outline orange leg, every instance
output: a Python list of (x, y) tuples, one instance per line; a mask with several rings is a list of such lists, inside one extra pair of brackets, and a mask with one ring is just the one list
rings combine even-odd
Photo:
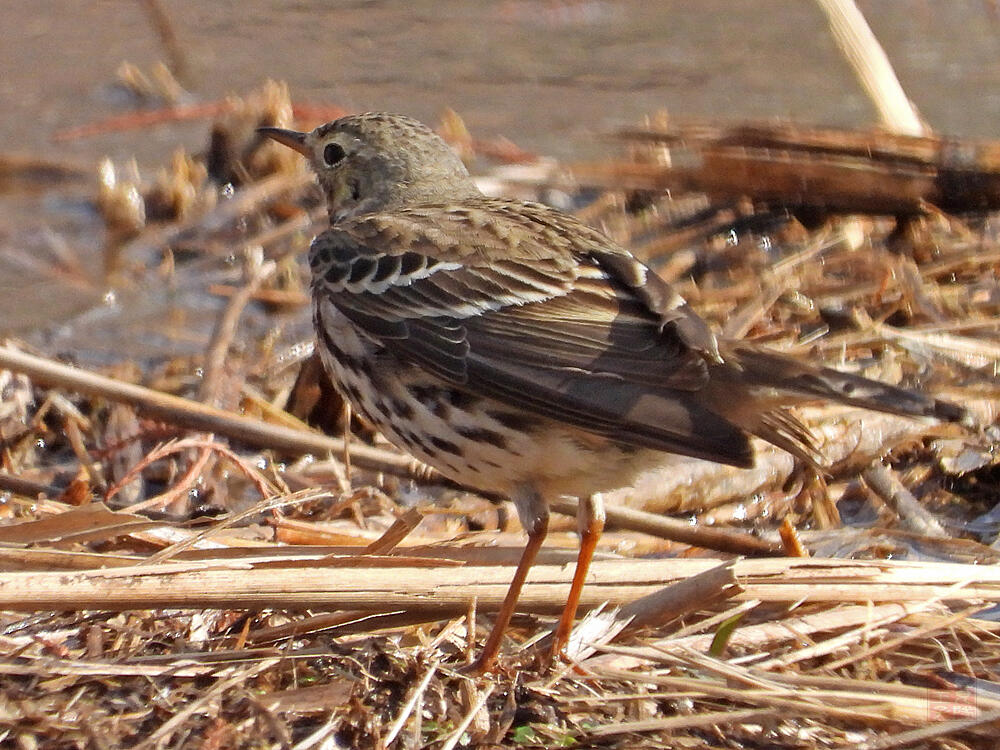
[(578, 526), (580, 537), (580, 545), (577, 563), (568, 597), (555, 633), (552, 649), (552, 659), (558, 658), (567, 645), (575, 619), (582, 591), (593, 555), (605, 525), (605, 515), (602, 496), (597, 493), (585, 499), (581, 498), (578, 511)]
[(470, 668), (472, 672), (482, 674), (492, 670), (504, 636), (514, 611), (528, 573), (534, 562), (547, 534), (548, 524), (548, 513), (543, 507), (543, 513), (535, 515), (528, 527), (528, 542), (520, 559), (510, 586), (496, 618), (495, 623), (480, 655), (474, 664)]

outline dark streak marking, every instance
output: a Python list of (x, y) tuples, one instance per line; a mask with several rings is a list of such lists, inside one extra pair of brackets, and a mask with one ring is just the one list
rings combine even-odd
[(461, 448), (456, 444), (452, 442), (436, 436), (431, 436), (430, 439), (431, 443), (437, 448), (441, 450), (452, 454), (459, 457), (463, 455)]
[(414, 416), (414, 409), (408, 402), (401, 399), (393, 399), (391, 402), (392, 413), (400, 418), (404, 420), (411, 420)]
[(497, 422), (511, 430), (525, 432), (529, 431), (536, 427), (539, 423), (538, 419), (530, 415), (518, 414), (510, 411), (498, 409), (486, 410), (486, 414)]
[(466, 427), (460, 428), (456, 427), (456, 432), (463, 437), (474, 442), (490, 444), (501, 450), (505, 450), (507, 446), (507, 442), (504, 436), (500, 433), (496, 431), (479, 427)]

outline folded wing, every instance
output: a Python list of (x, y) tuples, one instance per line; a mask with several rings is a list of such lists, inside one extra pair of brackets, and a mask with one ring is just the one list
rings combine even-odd
[(515, 405), (528, 411), (633, 446), (663, 450), (741, 466), (752, 465), (752, 455), (745, 432), (702, 402), (700, 392), (708, 382), (709, 367), (720, 360), (713, 335), (666, 283), (597, 232), (542, 207), (485, 200), (478, 207), (431, 207), (360, 216), (341, 223), (316, 238), (311, 254), (317, 293), (328, 299), (364, 333), (401, 358), (456, 386)]

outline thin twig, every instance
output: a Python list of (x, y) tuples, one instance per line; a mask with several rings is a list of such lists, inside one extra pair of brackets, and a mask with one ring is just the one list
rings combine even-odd
[[(606, 505), (605, 509), (608, 526), (646, 533), (651, 535), (700, 547), (739, 555), (760, 556), (765, 555), (776, 556), (782, 554), (781, 544), (767, 541), (738, 530), (691, 524), (687, 522), (618, 505)], [(576, 516), (577, 500), (569, 498), (560, 498), (550, 502), (550, 508), (554, 511), (568, 515)]]
[(438, 661), (434, 660), (430, 664), (419, 684), (414, 687), (395, 720), (390, 726), (382, 741), (384, 746), (388, 746), (396, 737), (413, 711), (417, 703), (421, 698), (427, 686), (437, 671)]
[(62, 490), (52, 485), (11, 474), (0, 470), (0, 491), (7, 491), (32, 498), (43, 496), (51, 498), (57, 498)]
[(205, 356), (204, 365), (204, 375), (199, 390), (199, 400), (209, 403), (215, 402), (221, 384), (229, 349), (236, 332), (240, 317), (244, 309), (258, 289), (275, 271), (278, 265), (273, 261), (262, 262), (260, 248), (250, 251), (253, 257), (247, 259), (247, 273), (249, 277), (246, 282), (229, 300), (218, 320)]
[(880, 461), (880, 459), (872, 462), (862, 475), (865, 484), (893, 510), (901, 519), (906, 530), (921, 534), (932, 538), (945, 539), (951, 536), (938, 521), (914, 496), (900, 481), (891, 470)]
[(496, 682), (490, 682), (479, 695), (475, 703), (468, 711), (447, 741), (441, 748), (441, 750), (454, 750), (458, 743), (478, 712), (483, 708), (497, 686)]
[[(259, 472), (248, 465), (224, 446), (202, 437), (193, 437), (168, 441), (146, 454), (141, 461), (131, 468), (126, 475), (107, 491), (105, 500), (109, 500), (145, 468), (151, 464), (172, 454), (192, 448), (214, 451), (219, 453), (229, 460), (249, 478), (263, 497), (268, 497), (281, 490), (270, 482)], [(155, 505), (160, 498), (154, 498), (139, 505), (131, 506), (131, 510)]]

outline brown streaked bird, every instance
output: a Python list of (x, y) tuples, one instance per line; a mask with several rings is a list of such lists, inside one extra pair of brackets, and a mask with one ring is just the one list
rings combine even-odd
[(401, 115), (373, 113), (344, 117), (306, 133), (263, 127), (259, 132), (307, 156), (327, 199), (331, 227), (314, 238), (310, 251), (314, 321), (322, 360), (334, 383), (353, 407), (397, 445), (461, 484), (512, 499), (529, 540), (477, 666), (484, 671), (492, 667), (527, 574), (547, 533), (549, 500), (565, 494), (581, 498), (581, 548), (569, 598), (555, 635), (555, 653), (566, 644), (587, 569), (604, 522), (598, 492), (630, 485), (638, 474), (659, 464), (665, 451), (747, 468), (754, 463), (749, 435), (756, 435), (811, 463), (818, 459), (807, 429), (784, 409), (801, 402), (824, 399), (892, 413), (961, 421), (964, 410), (947, 402), (852, 375), (813, 366), (749, 344), (719, 339), (665, 281), (602, 233), (561, 212), (539, 204), (483, 196), (450, 146), (423, 124)]

